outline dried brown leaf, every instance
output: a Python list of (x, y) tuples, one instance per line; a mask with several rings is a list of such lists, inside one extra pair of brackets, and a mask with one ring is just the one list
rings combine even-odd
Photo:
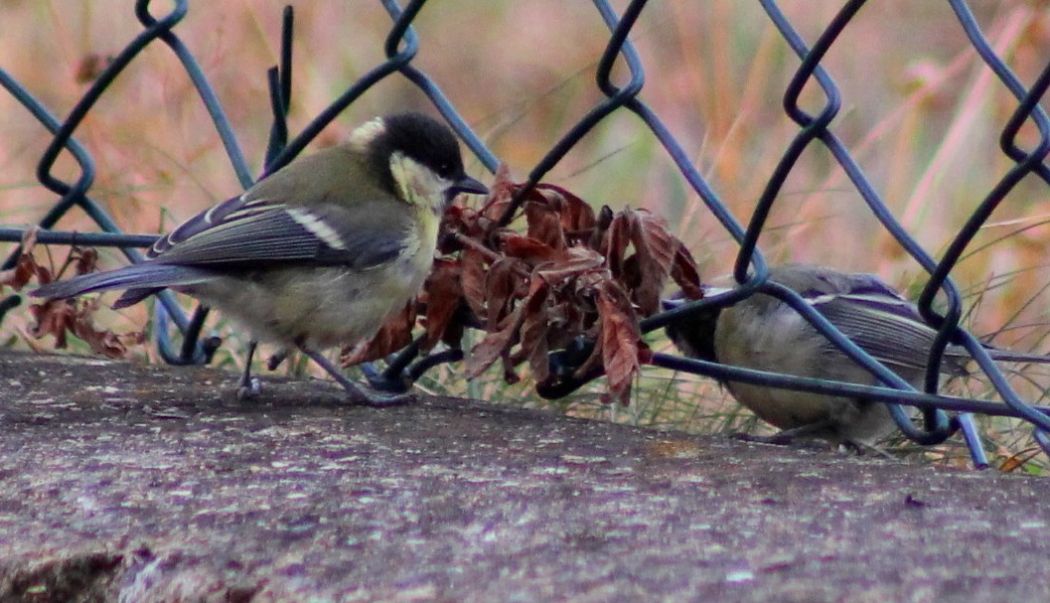
[(547, 295), (548, 287), (545, 281), (539, 278), (534, 278), (531, 282), (527, 297), (511, 314), (504, 318), (498, 329), (488, 333), (482, 341), (471, 350), (466, 362), (466, 370), (468, 378), (472, 379), (478, 376), (500, 357), (508, 358), (510, 348), (518, 341), (521, 328), (531, 304), (536, 304), (533, 300)]
[(525, 261), (530, 267), (546, 262), (554, 261), (564, 256), (564, 252), (538, 239), (507, 231), (500, 235), (502, 251), (508, 256), (518, 258)]
[(632, 292), (634, 300), (638, 305), (644, 317), (660, 312), (660, 296), (672, 267), (680, 242), (667, 230), (665, 221), (644, 210), (628, 210), (623, 213), (628, 216), (631, 243), (634, 247), (638, 273), (637, 284)]
[(556, 301), (548, 304), (546, 314), (548, 323), (547, 336), (547, 344), (549, 348), (554, 349), (562, 348), (568, 345), (580, 334), (584, 331), (584, 321), (585, 313), (581, 310), (579, 302), (566, 296), (562, 296), (560, 303)]
[(646, 346), (642, 341), (637, 319), (629, 299), (623, 289), (613, 283), (606, 281), (598, 290), (597, 302), (599, 314), (601, 318), (601, 345), (602, 361), (607, 377), (611, 394), (625, 401), (632, 381), (639, 372), (642, 351)]
[(511, 181), (509, 169), (505, 164), (501, 164), (495, 174), (493, 183), (490, 187), (489, 195), (479, 212), (480, 216), (491, 222), (498, 221), (506, 210), (519, 185)]
[(525, 267), (521, 261), (513, 258), (502, 257), (490, 266), (485, 283), (487, 312), (486, 319), (488, 331), (498, 330), (498, 326), (511, 311), (513, 299), (528, 285), (525, 280), (520, 274), (520, 270)]
[(10, 287), (16, 291), (20, 291), (23, 287), (31, 281), (34, 276), (38, 276), (38, 282), (45, 284), (52, 280), (51, 273), (47, 268), (38, 265), (32, 255), (32, 251), (36, 244), (39, 227), (34, 226), (26, 230), (23, 235), (20, 247), (21, 253), (14, 267), (0, 272), (0, 286), (5, 285)]
[(591, 234), (587, 242), (588, 247), (601, 251), (606, 234), (612, 223), (615, 216), (612, 210), (607, 206), (603, 206), (595, 219), (595, 224), (591, 230)]
[(465, 366), (467, 379), (474, 379), (483, 372), (505, 353), (513, 344), (518, 331), (521, 325), (524, 315), (521, 306), (511, 314), (505, 317), (499, 327), (486, 333), (485, 337), (472, 349), (466, 359)]
[(36, 264), (31, 254), (22, 254), (18, 259), (14, 267), (6, 270), (0, 271), (0, 285), (5, 285), (10, 287), (16, 291), (20, 291), (24, 286), (30, 282), (36, 273)]
[(588, 231), (596, 225), (595, 213), (592, 207), (580, 198), (562, 187), (553, 184), (541, 183), (536, 186), (536, 190), (550, 201), (558, 210), (560, 217), (563, 231), (567, 233)]
[(547, 313), (548, 307), (546, 303), (548, 297), (549, 287), (545, 284), (537, 287), (535, 293), (531, 294), (524, 304), (524, 317), (521, 329), (521, 349), (524, 356), (528, 360), (534, 379), (538, 382), (545, 380), (549, 374), (548, 351), (548, 340), (547, 335), (551, 321)]
[(437, 248), (439, 253), (447, 255), (461, 251), (464, 247), (456, 235), (460, 233), (466, 233), (469, 227), (476, 222), (476, 216), (473, 210), (466, 208), (454, 203), (452, 206), (448, 207), (442, 217), (439, 233)]
[(133, 332), (122, 334), (118, 334), (110, 330), (101, 330), (96, 328), (93, 321), (94, 312), (98, 309), (98, 299), (77, 304), (77, 310), (74, 315), (73, 322), (71, 330), (75, 335), (86, 342), (94, 352), (99, 353), (111, 358), (120, 358), (126, 355), (128, 344), (141, 345), (145, 340), (144, 332)]
[(50, 334), (55, 337), (55, 348), (64, 349), (67, 345), (66, 332), (72, 330), (76, 309), (74, 300), (48, 300), (40, 304), (30, 305), (29, 311), (35, 322), (30, 329), (30, 333), (36, 338), (42, 338)]
[(98, 252), (92, 248), (73, 248), (70, 253), (70, 259), (72, 262), (76, 275), (81, 275), (97, 271)]
[(1018, 470), (1035, 457), (1041, 454), (1042, 448), (1032, 447), (1016, 453), (1005, 459), (999, 467), (999, 470), (1004, 473), (1010, 473)]
[(526, 361), (537, 381), (549, 379), (548, 352), (566, 347), (583, 336), (593, 342), (593, 354), (577, 371), (577, 375), (601, 364), (609, 375), (609, 389), (618, 399), (625, 399), (642, 363), (647, 361), (649, 351), (640, 337), (637, 311), (648, 314), (658, 311), (660, 293), (670, 276), (689, 294), (699, 291), (699, 278), (692, 257), (659, 218), (643, 210), (614, 212), (606, 206), (596, 213), (587, 203), (561, 187), (540, 183), (525, 195), (521, 212), (515, 218), (525, 220), (523, 231), (497, 225), (515, 194), (519, 194), (523, 185), (512, 183), (505, 168), (500, 170), (487, 201), (477, 211), (456, 203), (443, 220), (442, 253), (458, 253), (459, 271), (430, 279), (426, 286), (426, 299), (444, 300), (427, 319), (431, 343), (442, 332), (450, 345), (458, 345), (465, 324), (464, 317), (472, 314), (484, 321), (485, 337), (471, 351), (466, 362), (467, 377), (472, 379), (500, 360), (506, 381), (517, 380), (516, 366)]
[(486, 257), (479, 250), (472, 248), (466, 248), (461, 255), (461, 286), (465, 300), (475, 315), (483, 321), (486, 317), (485, 305), (486, 301)]
[(605, 258), (608, 266), (614, 278), (620, 278), (623, 274), (627, 248), (630, 243), (630, 219), (626, 213), (622, 212), (615, 215), (603, 239), (600, 251)]
[(454, 317), (463, 297), (463, 290), (461, 286), (461, 267), (458, 260), (436, 260), (425, 287), (426, 315), (426, 338), (422, 347), (427, 350), (433, 347), (441, 338)]
[(683, 292), (687, 299), (699, 299), (703, 297), (700, 276), (694, 259), (685, 245), (679, 242), (676, 251), (671, 271), (671, 277)]
[(550, 205), (533, 201), (529, 201), (524, 204), (528, 237), (541, 242), (550, 248), (556, 250), (562, 250), (568, 247), (560, 216), (558, 211)]
[(605, 272), (602, 266), (604, 261), (601, 255), (590, 249), (579, 247), (574, 247), (567, 250), (564, 260), (538, 267), (535, 273), (553, 285), (557, 285), (573, 278), (577, 278), (586, 273), (599, 270)]
[(55, 348), (62, 349), (68, 346), (67, 333), (72, 333), (87, 343), (93, 351), (116, 359), (126, 355), (128, 345), (144, 343), (145, 334), (139, 331), (122, 334), (96, 328), (94, 324), (93, 317), (99, 306), (98, 298), (88, 301), (64, 300), (51, 300), (29, 306), (29, 311), (35, 322), (30, 329), (32, 336), (39, 339), (51, 334), (55, 340)]

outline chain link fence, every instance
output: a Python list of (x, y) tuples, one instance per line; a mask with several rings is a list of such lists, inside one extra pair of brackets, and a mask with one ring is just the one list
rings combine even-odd
[[(821, 63), (834, 46), (850, 44), (844, 32), (866, 1), (846, 2), (812, 44), (805, 41), (774, 0), (760, 0), (760, 6), (801, 62), (783, 96), (783, 109), (799, 130), (769, 179), (747, 225), (739, 223), (658, 114), (641, 98), (646, 85), (644, 64), (629, 37), (648, 1), (631, 0), (620, 15), (607, 0), (593, 0), (593, 5), (609, 29), (608, 43), (593, 74), (604, 99), (568, 129), (528, 174), (526, 188), (540, 182), (587, 133), (613, 113), (631, 112), (646, 125), (710, 214), (740, 246), (733, 272), (738, 283), (734, 290), (643, 320), (643, 333), (659, 329), (689, 313), (732, 303), (761, 291), (791, 305), (847, 355), (876, 375), (883, 385), (872, 387), (762, 372), (659, 353), (652, 358), (655, 366), (712, 377), (819, 393), (859, 396), (886, 403), (904, 435), (922, 445), (938, 444), (961, 429), (976, 465), (988, 464), (970, 413), (1018, 417), (1030, 423), (1039, 446), (1050, 453), (1050, 411), (1020, 397), (975, 337), (961, 327), (962, 297), (950, 274), (979, 230), (1022, 179), (1033, 176), (1050, 186), (1050, 121), (1040, 103), (1050, 85), (1050, 60), (1032, 85), (1025, 87), (987, 40), (965, 0), (948, 0), (962, 30), (987, 67), (1018, 101), (1002, 129), (999, 146), (1014, 165), (987, 193), (938, 258), (926, 251), (892, 214), (847, 147), (831, 126), (844, 104), (838, 86)], [(817, 144), (828, 151), (882, 226), (930, 276), (917, 301), (922, 317), (939, 332), (931, 354), (926, 391), (918, 391), (856, 346), (794, 292), (768, 280), (768, 265), (757, 243), (785, 183), (803, 152)], [(177, 57), (207, 110), (233, 171), (244, 188), (255, 181), (224, 109), (197, 59), (175, 31), (190, 10), (187, 0), (165, 3), (137, 0), (134, 13), (144, 29), (101, 70), (64, 120), (59, 118), (8, 72), (0, 68), (0, 84), (52, 137), (37, 166), (38, 183), (59, 198), (37, 222), (42, 229), (36, 238), (42, 244), (119, 247), (131, 262), (143, 259), (138, 249), (150, 245), (156, 236), (127, 234), (91, 194), (96, 174), (93, 157), (76, 138), (77, 131), (112, 82), (150, 46), (164, 45)], [(282, 167), (302, 151), (331, 122), (366, 91), (388, 77), (404, 77), (423, 92), (486, 169), (494, 173), (500, 162), (463, 118), (435, 80), (415, 64), (421, 44), (412, 24), (427, 1), (415, 0), (402, 7), (394, 0), (380, 0), (392, 20), (384, 48), (385, 60), (368, 71), (290, 139), (286, 118), (294, 88), (292, 74), (293, 12), (285, 8), (279, 65), (269, 71), (270, 104), (273, 118), (263, 174)], [(209, 363), (221, 341), (201, 335), (207, 310), (199, 307), (188, 313), (166, 292), (155, 306), (155, 339), (160, 356), (172, 365)], [(939, 394), (937, 375), (947, 344), (963, 344), (1002, 400), (990, 401)], [(420, 358), (419, 348), (409, 346), (380, 370), (370, 366), (366, 372), (375, 385), (411, 382), (437, 364), (460, 359), (463, 353), (453, 349)], [(597, 369), (580, 378), (573, 377), (583, 356), (576, 349), (551, 352), (553, 372), (565, 377), (539, 393), (550, 398), (564, 397), (601, 374)], [(101, 233), (49, 231), (66, 213), (77, 211), (88, 214)], [(64, 151), (74, 157), (80, 173), (74, 180), (55, 176), (55, 163)], [(816, 112), (802, 108), (799, 99), (806, 87), (819, 89), (824, 105)], [(1034, 122), (1039, 134), (1037, 144), (1025, 149), (1018, 140), (1024, 123)], [(22, 228), (0, 228), (0, 240), (18, 243), (24, 234)], [(922, 408), (922, 424), (913, 423), (901, 405)], [(20, 304), (17, 295), (0, 301), (0, 316)], [(2, 267), (13, 267), (20, 252), (15, 248)], [(614, 67), (627, 73), (622, 82), (613, 77)], [(947, 302), (940, 311), (934, 307), (937, 295)], [(181, 338), (170, 337), (172, 322)]]

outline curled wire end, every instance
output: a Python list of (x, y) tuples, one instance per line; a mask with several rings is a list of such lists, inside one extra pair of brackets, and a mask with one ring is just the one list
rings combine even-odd
[(460, 361), (464, 359), (465, 355), (462, 349), (453, 348), (429, 355), (421, 359), (411, 366), (407, 371), (407, 378), (409, 383), (413, 383), (418, 379), (428, 370), (440, 364)]
[(981, 470), (989, 468), (989, 463), (975, 423), (972, 414), (968, 413), (963, 413), (953, 418), (953, 423), (957, 423), (970, 452), (972, 461), (975, 469)]
[(210, 363), (215, 353), (222, 343), (222, 338), (213, 335), (199, 339), (200, 330), (207, 313), (199, 308), (184, 335), (183, 345), (178, 348), (173, 344), (169, 331), (170, 316), (164, 304), (156, 303), (154, 310), (154, 329), (158, 353), (166, 363), (177, 366), (186, 365), (202, 365)]
[(1044, 453), (1050, 456), (1050, 433), (1036, 427), (1033, 431), (1033, 437), (1042, 449)]
[(393, 375), (388, 375), (386, 371), (380, 371), (372, 362), (366, 362), (358, 365), (369, 385), (372, 389), (380, 392), (401, 393), (408, 391), (410, 384), (400, 373)]

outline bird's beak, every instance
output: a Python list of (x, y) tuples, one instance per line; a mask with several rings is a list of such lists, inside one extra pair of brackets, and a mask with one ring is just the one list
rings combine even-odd
[(456, 181), (449, 187), (448, 192), (450, 198), (459, 193), (467, 193), (483, 195), (488, 194), (489, 190), (483, 183), (469, 176), (465, 175)]

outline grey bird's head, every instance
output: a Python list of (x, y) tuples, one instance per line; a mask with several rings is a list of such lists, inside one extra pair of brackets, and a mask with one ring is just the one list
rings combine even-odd
[(370, 166), (389, 190), (411, 204), (426, 206), (440, 213), (458, 193), (486, 194), (488, 190), (482, 183), (466, 174), (458, 142), (451, 129), (437, 120), (421, 113), (410, 112), (390, 115), (374, 119), (357, 128), (351, 135), (350, 144), (366, 155)]

